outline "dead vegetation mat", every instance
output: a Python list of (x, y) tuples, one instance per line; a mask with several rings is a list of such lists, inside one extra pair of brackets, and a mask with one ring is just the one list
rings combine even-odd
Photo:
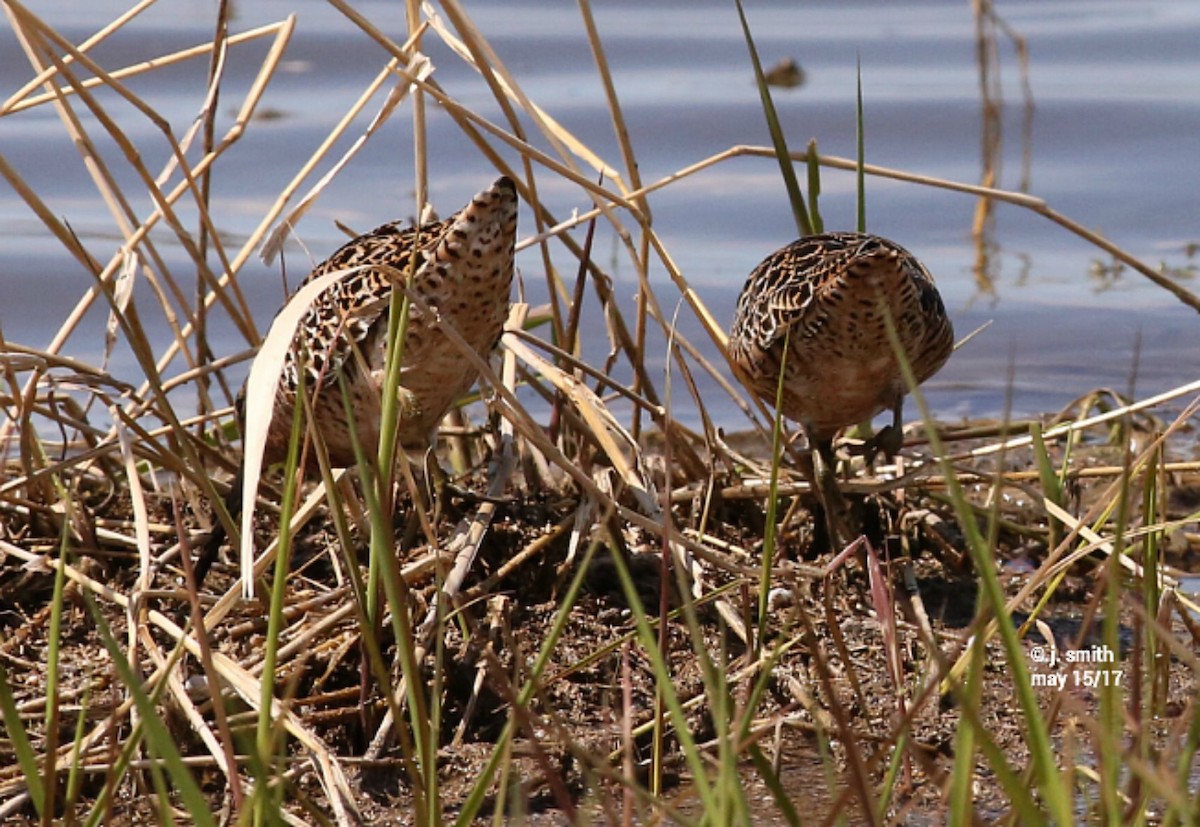
[[(765, 663), (755, 655), (754, 633), (779, 646), (751, 731), (783, 762), (782, 783), (798, 802), (816, 799), (827, 816), (855, 805), (824, 783), (822, 773), (847, 774), (849, 754), (877, 781), (904, 729), (906, 779), (892, 815), (938, 818), (959, 719), (957, 703), (936, 688), (978, 615), (976, 582), (956, 515), (933, 484), (850, 498), (864, 513), (893, 616), (882, 620), (863, 554), (824, 572), (833, 557), (810, 495), (784, 496), (769, 619), (758, 623), (757, 583), (745, 574), (762, 553), (763, 498), (737, 496), (742, 480), (729, 479), (704, 515), (679, 496), (671, 512), (678, 526), (704, 526), (705, 544), (726, 551), (728, 568), (701, 563), (709, 595), (693, 605), (699, 640), (681, 613), (681, 594), (655, 536), (609, 519), (589, 554), (566, 529), (581, 504), (577, 497), (534, 495), (515, 485), (497, 503), (466, 582), (423, 653), (422, 671), (437, 702), (439, 794), (448, 815), (467, 799), (501, 740), (510, 763), (507, 792), (493, 786), (482, 812), (520, 800), (519, 811), (535, 823), (571, 820), (583, 806), (602, 816), (623, 793), (622, 766), (646, 785), (659, 714), (654, 666), (639, 640), (613, 555), (628, 563), (639, 597), (655, 627), (693, 739), (713, 749), (715, 710), (697, 646), (723, 670), (730, 697), (742, 702)], [(77, 759), (84, 776), (71, 810), (86, 813), (130, 731), (127, 692), (101, 642), (96, 615), (124, 642), (143, 679), (155, 675), (176, 642), (157, 616), (185, 625), (188, 615), (183, 574), (176, 560), (156, 567), (151, 582), (140, 581), (136, 553), (114, 528), (131, 522), (129, 498), (80, 479), (76, 524), (66, 530), (51, 517), (4, 520), (0, 586), (0, 655), (34, 748), (59, 751), (61, 775)], [(408, 822), (412, 784), (385, 697), (364, 666), (362, 626), (326, 514), (298, 535), (288, 587), (275, 696), (345, 771), (357, 816), (371, 822)], [(197, 658), (185, 657), (176, 676), (194, 707), (169, 690), (158, 697), (163, 718), (217, 813), (229, 807), (229, 786), (197, 728), (213, 725), (213, 710)], [(1026, 644), (1042, 645), (1048, 631), (1064, 649), (1096, 645), (1101, 623), (1094, 585), (1104, 572), (1102, 557), (1091, 554), (1067, 570)], [(1050, 530), (1019, 497), (1009, 497), (999, 515), (995, 557), (1007, 593), (1014, 596), (1045, 560)], [(974, 709), (1014, 767), (1024, 766), (1025, 736), (1002, 649), (990, 642), (984, 662), (990, 676)], [(252, 673), (261, 656), (267, 606), (253, 599), (238, 604), (208, 634), (211, 647)], [(301, 821), (333, 817), (330, 788), (312, 760), (312, 743), (291, 739), (285, 808)], [(428, 612), (449, 561), (423, 541), (401, 553), (404, 563), (434, 562), (406, 570), (414, 627)], [(1095, 713), (1096, 689), (1076, 686), (1041, 696), (1065, 750), (1087, 750), (1073, 735), (1079, 720)], [(141, 823), (158, 818), (149, 774), (133, 772), (108, 801), (109, 823)], [(62, 531), (73, 534), (66, 560), (74, 573), (64, 587), (54, 716), (46, 717), (51, 612)], [(674, 728), (664, 719), (662, 783), (682, 814), (695, 806)], [(528, 704), (514, 705), (537, 654), (558, 623), (573, 576), (584, 565), (583, 583)], [(1197, 690), (1190, 670), (1167, 667), (1159, 686), (1171, 715), (1182, 715)], [(1143, 680), (1136, 615), (1122, 608), (1120, 665), (1131, 680)], [(230, 730), (241, 754), (253, 739), (254, 713), (231, 691), (225, 698)], [(156, 553), (175, 545), (172, 502), (151, 497)], [(452, 499), (436, 523), (443, 547), (480, 504)], [(0, 796), (11, 804), (24, 788), (10, 741), (3, 742)], [(235, 564), (218, 564), (202, 591), (202, 606), (237, 588)], [(1001, 814), (1006, 797), (986, 772), (979, 778), (977, 813)], [(1181, 639), (1197, 641), (1184, 613), (1168, 620)], [(1101, 482), (1080, 481), (1073, 490), (1078, 508)], [(94, 733), (82, 755), (67, 759), (78, 732)], [(1182, 477), (1172, 497), (1183, 505), (1197, 488)], [(375, 630), (384, 653), (396, 651), (386, 622)], [(131, 600), (97, 599), (85, 581)], [(272, 517), (259, 517), (260, 541), (272, 538)], [(1173, 735), (1170, 715), (1158, 722), (1165, 743)], [(29, 805), (8, 810), (9, 817), (32, 818)], [(193, 514), (186, 515), (197, 542), (204, 538)], [(1193, 552), (1186, 534), (1176, 552)], [(467, 489), (484, 484), (482, 477), (463, 481)]]

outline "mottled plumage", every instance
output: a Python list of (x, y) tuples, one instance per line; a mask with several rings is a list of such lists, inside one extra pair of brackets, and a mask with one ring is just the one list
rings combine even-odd
[[(802, 425), (814, 447), (829, 445), (839, 429), (869, 419), (888, 407), (897, 417), (890, 447), (898, 447), (900, 405), (907, 388), (886, 331), (885, 316), (890, 314), (918, 383), (930, 378), (946, 361), (953, 347), (953, 330), (931, 275), (919, 261), (899, 245), (877, 236), (850, 232), (806, 236), (770, 255), (750, 275), (740, 295), (729, 341), (730, 354), (762, 399), (774, 404), (782, 363), (785, 371), (782, 414)], [(788, 346), (786, 362), (783, 357), (785, 340)]]
[(486, 357), (497, 343), (507, 314), (512, 276), (517, 210), (516, 187), (510, 179), (501, 178), (448, 220), (415, 228), (388, 223), (346, 244), (313, 270), (306, 282), (331, 271), (365, 265), (387, 265), (388, 270), (367, 267), (337, 281), (318, 297), (301, 321), (292, 350), (287, 354), (267, 443), (267, 463), (284, 457), (299, 383), (297, 369), (303, 348), (306, 389), (314, 396), (316, 421), (334, 466), (352, 466), (355, 460), (337, 376), (341, 372), (351, 393), (356, 433), (367, 451), (373, 454), (378, 443), (391, 291), (399, 273), (407, 272), (416, 250), (412, 290), (428, 304), (432, 314), (411, 302), (398, 392), (401, 396), (400, 444), (413, 451), (426, 447), (440, 419), (477, 379), (477, 371), (443, 331), (452, 326), (476, 352)]
[[(477, 353), (486, 358), (500, 338), (509, 307), (517, 217), (517, 196), (514, 181), (504, 176), (449, 219), (415, 228), (403, 228), (400, 222), (386, 224), (345, 244), (311, 272), (305, 283), (334, 271), (368, 265), (335, 281), (318, 296), (302, 318), (284, 363), (266, 441), (264, 465), (285, 460), (300, 382), (299, 365), (304, 365), (304, 388), (313, 400), (313, 418), (334, 467), (348, 467), (357, 463), (338, 376), (344, 377), (351, 398), (354, 432), (369, 457), (377, 454), (382, 395), (395, 392), (400, 398), (398, 432), (400, 447), (413, 452), (427, 449), (439, 420), (476, 381), (479, 371), (444, 331), (452, 327)], [(410, 288), (430, 309), (410, 302), (399, 388), (384, 388), (390, 303), (394, 286), (415, 262)], [(201, 582), (217, 555), (225, 531), (219, 524), (196, 562), (196, 582)], [(239, 472), (224, 503), (232, 516), (240, 512), (243, 474)]]

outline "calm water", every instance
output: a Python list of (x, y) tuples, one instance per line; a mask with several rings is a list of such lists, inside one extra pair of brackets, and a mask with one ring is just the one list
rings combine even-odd
[[(1200, 5), (1190, 0), (1145, 2), (999, 2), (1006, 23), (1028, 41), (1034, 110), (1026, 148), (1020, 80), (1010, 42), (1000, 38), (1001, 125), (998, 187), (1028, 189), (1067, 216), (1104, 233), (1142, 259), (1180, 269), (1190, 290), (1200, 291), (1188, 245), (1199, 243), (1200, 130)], [(989, 319), (993, 326), (962, 349), (928, 387), (936, 411), (945, 419), (998, 414), (1011, 378), (1016, 413), (1054, 410), (1096, 386), (1128, 387), (1138, 340), (1137, 390), (1141, 396), (1195, 379), (1200, 371), (1200, 317), (1134, 273), (1099, 279), (1097, 250), (1033, 213), (1000, 204), (988, 238), (991, 254), (981, 279), (971, 229), (976, 201), (967, 195), (874, 179), (868, 181), (868, 226), (907, 245), (935, 272), (960, 336)], [(748, 12), (765, 63), (794, 56), (808, 77), (800, 88), (776, 91), (776, 103), (795, 149), (815, 136), (826, 153), (853, 156), (855, 60), (862, 57), (869, 162), (974, 184), (981, 179), (983, 122), (973, 20), (967, 0), (902, 3), (751, 3)], [(652, 181), (732, 145), (769, 143), (735, 13), (730, 2), (597, 2), (595, 11), (645, 181)], [(297, 13), (297, 27), (284, 64), (261, 103), (276, 117), (255, 123), (216, 170), (213, 200), (221, 231), (236, 245), (387, 58), (335, 10), (314, 0), (237, 3), (236, 32)], [(710, 169), (651, 197), (655, 223), (676, 260), (720, 320), (727, 323), (744, 276), (765, 255), (796, 233), (773, 160), (741, 158)], [(478, 24), (526, 92), (616, 167), (621, 159), (575, 3), (471, 3)], [(0, 324), (6, 339), (40, 348), (91, 281), (61, 250), (11, 188), (0, 184)], [(51, 108), (44, 107), (0, 119), (0, 152), (103, 261), (120, 237)], [(362, 230), (413, 212), (411, 132), (405, 107), (337, 181), (297, 229), (318, 258), (342, 241), (332, 219)], [(215, 3), (163, 1), (93, 54), (104, 66), (115, 67), (208, 40)], [(447, 214), (495, 175), (445, 116), (431, 108), (430, 177), (434, 204)], [(202, 59), (130, 82), (182, 134), (200, 105), (206, 66)], [(42, 0), (37, 13), (76, 42), (118, 13), (123, 3)], [(483, 84), (430, 35), (426, 43), (441, 84), (470, 107), (494, 112)], [(226, 128), (266, 48), (261, 42), (232, 51), (218, 130)], [(854, 225), (854, 180), (849, 173), (824, 173), (822, 209), (830, 229)], [(280, 300), (279, 273), (255, 260), (241, 275), (263, 328)], [(7, 23), (0, 30), (0, 85), (6, 98), (29, 78), (29, 69)], [(154, 169), (166, 156), (154, 126), (105, 97)], [(628, 260), (610, 237), (600, 237), (596, 255), (615, 274), (622, 297), (631, 301), (636, 286)], [(541, 198), (561, 217), (590, 206), (579, 190), (541, 176)], [(398, 3), (357, 3), (378, 26), (398, 36), (403, 26)], [(95, 359), (105, 318), (95, 312), (68, 352)], [(518, 261), (533, 299), (544, 294), (539, 257), (527, 252)], [(709, 384), (705, 402), (727, 425), (739, 426), (734, 410)], [(588, 315), (596, 359), (604, 357), (602, 321), (593, 302)], [(165, 232), (156, 237), (180, 274), (189, 272), (185, 258)], [(658, 267), (659, 298), (670, 313), (677, 294)], [(309, 258), (297, 245), (288, 252), (294, 285)], [(114, 149), (109, 156), (129, 194), (140, 192)], [(218, 355), (240, 351), (245, 343), (229, 334), (217, 342)], [(131, 356), (118, 352), (114, 371), (136, 377)], [(681, 326), (712, 354), (685, 311)], [(695, 422), (679, 388), (675, 393), (681, 418)], [(574, 274), (565, 255), (555, 263)]]

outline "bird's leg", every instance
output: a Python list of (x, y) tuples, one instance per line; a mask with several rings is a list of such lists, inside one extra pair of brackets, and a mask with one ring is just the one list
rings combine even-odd
[[(224, 522), (218, 519), (211, 534), (201, 548), (194, 565), (194, 577), (197, 590), (201, 588), (208, 572), (217, 559), (221, 547), (228, 534)], [(224, 507), (232, 522), (236, 523), (241, 514), (242, 500), (242, 493), (244, 485), (244, 464), (239, 464), (238, 470), (223, 500)]]
[(862, 449), (868, 465), (872, 465), (876, 456), (881, 452), (889, 459), (899, 453), (903, 446), (902, 414), (903, 396), (898, 394), (891, 408), (893, 415), (892, 423), (879, 430), (863, 445)]
[[(438, 484), (440, 468), (430, 448), (418, 454), (416, 451), (406, 451), (408, 471), (401, 478), (407, 482), (407, 488), (411, 495), (411, 505), (404, 522), (404, 529), (401, 539), (401, 548), (408, 549), (415, 547), (423, 530), (428, 537), (432, 532), (431, 526), (436, 524), (437, 514), (440, 509)], [(433, 520), (428, 517), (431, 509), (434, 513)]]
[(438, 460), (434, 451), (431, 447), (425, 454), (425, 461), (426, 495), (431, 506), (431, 524), (436, 526), (444, 513), (451, 497), (458, 488), (451, 480), (448, 473)]
[(837, 485), (836, 472), (836, 463), (831, 438), (817, 438), (810, 435), (810, 442), (813, 467), (813, 485), (819, 500), (824, 510), (831, 544), (838, 548), (851, 542), (860, 532), (855, 518)]

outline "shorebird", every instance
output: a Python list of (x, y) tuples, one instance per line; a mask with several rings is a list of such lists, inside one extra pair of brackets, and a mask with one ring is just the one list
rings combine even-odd
[[(405, 228), (400, 221), (386, 224), (347, 243), (311, 271), (304, 283), (339, 269), (352, 271), (322, 291), (304, 314), (284, 363), (266, 441), (264, 465), (285, 460), (293, 413), (302, 386), (312, 399), (313, 420), (335, 468), (356, 464), (350, 425), (368, 457), (377, 453), (382, 395), (391, 392), (400, 395), (398, 442), (410, 454), (427, 449), (444, 414), (478, 379), (477, 371), (444, 331), (450, 326), (485, 359), (498, 342), (508, 312), (517, 219), (517, 195), (514, 181), (504, 176), (445, 221)], [(399, 388), (384, 388), (390, 296), (396, 282), (413, 267), (410, 288), (424, 302), (411, 302), (405, 336)], [(215, 558), (225, 532), (218, 527), (197, 561), (196, 578), (199, 583)], [(225, 502), (232, 515), (241, 509), (241, 473)], [(343, 377), (349, 392), (353, 421), (348, 420), (338, 377)]]
[(783, 369), (781, 414), (800, 424), (815, 455), (825, 466), (824, 474), (818, 467), (818, 490), (828, 511), (841, 501), (832, 474), (833, 440), (841, 428), (866, 421), (887, 408), (893, 412), (893, 421), (864, 446), (870, 458), (879, 450), (893, 456), (902, 445), (902, 400), (908, 390), (887, 331), (885, 319), (891, 317), (902, 349), (919, 384), (941, 369), (953, 349), (953, 329), (931, 274), (915, 257), (895, 242), (873, 235), (850, 232), (806, 236), (770, 255), (751, 272), (739, 297), (728, 346), (731, 358), (763, 400), (774, 405)]

